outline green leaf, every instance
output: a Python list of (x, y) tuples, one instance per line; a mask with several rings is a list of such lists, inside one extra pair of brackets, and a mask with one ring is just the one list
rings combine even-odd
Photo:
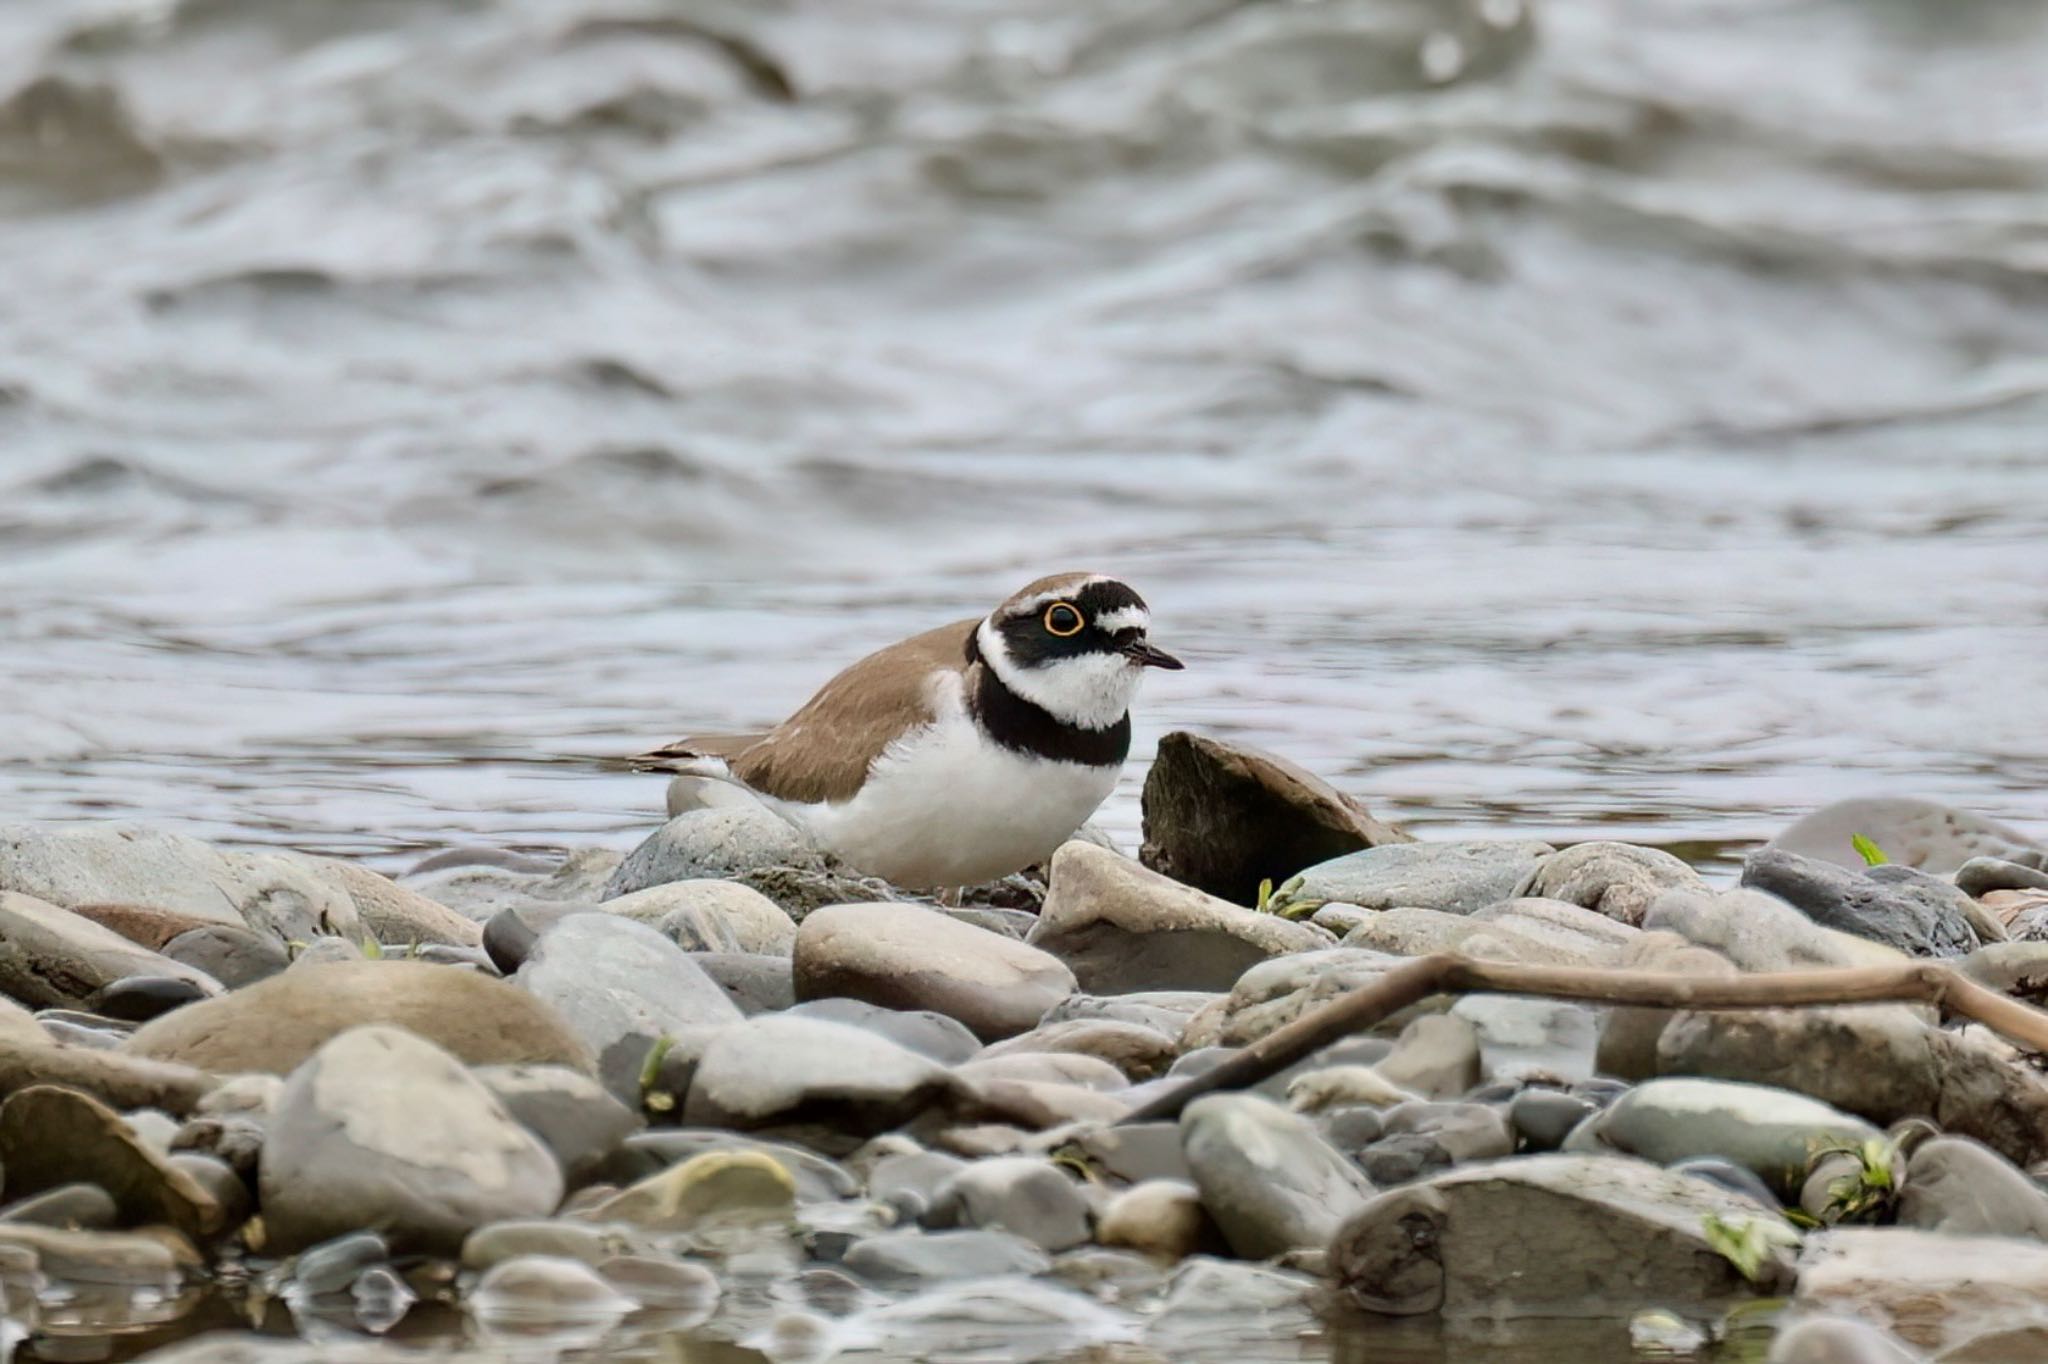
[(655, 1087), (665, 1057), (675, 1044), (676, 1038), (663, 1033), (650, 1047), (643, 1062), (638, 1081), (638, 1085), (647, 1106), (657, 1111), (667, 1111), (674, 1103), (673, 1096), (657, 1091)]
[(1782, 1220), (1759, 1217), (1751, 1217), (1725, 1220), (1711, 1213), (1703, 1218), (1702, 1233), (1710, 1248), (1727, 1260), (1749, 1281), (1758, 1282), (1762, 1276), (1764, 1267), (1778, 1248), (1798, 1245), (1800, 1232)]
[(385, 954), (381, 943), (373, 937), (365, 937), (360, 944), (363, 956), (369, 960), (381, 960)]
[(1262, 878), (1258, 888), (1255, 908), (1257, 912), (1264, 913), (1271, 912), (1274, 884), (1271, 878)]
[(1868, 867), (1886, 864), (1889, 859), (1882, 849), (1871, 839), (1861, 834), (1854, 834), (1851, 839), (1852, 845)]

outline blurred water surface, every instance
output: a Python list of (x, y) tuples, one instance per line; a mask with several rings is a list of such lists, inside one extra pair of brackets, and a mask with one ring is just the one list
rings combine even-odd
[[(630, 843), (659, 810), (660, 783), (597, 762), (690, 730), (773, 721), (858, 653), (1070, 566), (1121, 571), (1153, 600), (1158, 640), (1190, 659), (1144, 698), (1140, 750), (1168, 726), (1228, 732), (1286, 753), (1424, 830), (1713, 843), (1766, 836), (1791, 815), (1846, 793), (1931, 794), (2039, 829), (2048, 815), (2048, 81), (2048, 9), (2018, 0), (1329, 0), (1294, 4), (1192, 0), (403, 0), (6, 0), (0, 18), (0, 803), (5, 819), (124, 815), (235, 842), (275, 842), (400, 862), (426, 846)], [(1106, 818), (1135, 836), (1137, 764)]]

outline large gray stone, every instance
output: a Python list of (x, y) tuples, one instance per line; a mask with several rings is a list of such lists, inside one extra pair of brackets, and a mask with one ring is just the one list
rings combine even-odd
[(138, 1029), (123, 1046), (130, 1055), (180, 1063), (226, 1074), (246, 1071), (287, 1074), (329, 1040), (364, 1023), (405, 1028), (471, 1064), (536, 1062), (590, 1070), (592, 1055), (554, 1010), (516, 986), (466, 970), (409, 961), (382, 960), (309, 965), (217, 998), (185, 1006)]
[(1437, 1314), (1451, 1320), (1491, 1317), (1610, 1318), (1628, 1316), (1646, 1302), (1692, 1312), (1711, 1311), (1790, 1278), (1784, 1254), (1765, 1265), (1765, 1283), (1754, 1288), (1706, 1240), (1709, 1218), (1737, 1224), (1755, 1218), (1784, 1227), (1776, 1213), (1719, 1185), (1619, 1156), (1544, 1155), (1461, 1168), (1380, 1195), (1347, 1222), (1330, 1247), (1330, 1271), (1350, 1300), (1371, 1312), (1402, 1316)]
[[(1808, 1237), (1799, 1262), (1794, 1308), (1802, 1312), (1842, 1313), (1881, 1325), (1914, 1347), (1931, 1350), (2012, 1324), (2039, 1325), (2040, 1304), (2048, 1299), (2048, 1246), (2014, 1238), (1952, 1235), (1916, 1229), (1840, 1227)], [(2014, 1362), (2040, 1358), (2038, 1337), (2024, 1346), (2008, 1346), (2005, 1352), (1960, 1354), (1966, 1360)]]
[(2048, 1243), (2048, 1192), (2009, 1162), (1978, 1142), (1955, 1136), (1939, 1136), (1921, 1144), (1908, 1160), (1896, 1217), (1899, 1225), (1953, 1234), (2022, 1237)]
[(1042, 1247), (1023, 1237), (991, 1228), (928, 1232), (916, 1230), (889, 1232), (862, 1238), (849, 1247), (842, 1262), (846, 1269), (881, 1288), (894, 1291), (916, 1290), (938, 1283), (1003, 1276), (1031, 1276), (1045, 1273), (1052, 1264)]
[(1800, 1094), (1759, 1085), (1695, 1078), (1666, 1078), (1647, 1082), (1630, 1090), (1572, 1136), (1567, 1150), (1610, 1149), (1666, 1164), (1701, 1156), (1719, 1156), (1751, 1170), (1783, 1194), (1797, 1196), (1809, 1159), (1819, 1147), (1841, 1144), (1856, 1145), (1880, 1135), (1872, 1124)]
[(1331, 946), (1335, 939), (1324, 930), (1236, 906), (1147, 870), (1126, 858), (1084, 842), (1070, 840), (1052, 858), (1048, 896), (1027, 941), (1067, 963), (1083, 989), (1100, 995), (1156, 990), (1220, 990), (1229, 988), (1247, 968), (1270, 957)]
[(617, 1099), (593, 1078), (562, 1066), (479, 1066), (473, 1071), (513, 1117), (546, 1144), (572, 1186), (584, 1182), (631, 1136), (644, 1126), (640, 1114)]
[(0, 891), (0, 993), (35, 1007), (83, 1007), (102, 989), (127, 977), (156, 977), (183, 981), (206, 995), (218, 995), (222, 988), (211, 976), (151, 951), (86, 918), (26, 894)]
[(1075, 992), (1075, 976), (1056, 956), (916, 904), (869, 904), (822, 907), (806, 917), (793, 946), (795, 987), (799, 1000), (848, 997), (894, 1009), (926, 1009), (958, 1020), (984, 1040), (998, 1040), (1031, 1030), (1048, 1010)]
[(1938, 874), (1951, 873), (1972, 857), (1989, 856), (2038, 864), (2044, 848), (2040, 841), (1997, 822), (1932, 801), (1907, 798), (1859, 798), (1839, 801), (1805, 816), (1769, 842), (1770, 849), (1826, 860), (1844, 868), (1860, 869), (1865, 862), (1851, 840), (1859, 834), (1873, 841), (1893, 863)]
[[(1620, 1007), (1607, 1010), (1596, 1049), (1595, 1065), (1598, 1072), (1632, 1082), (1660, 1074), (1659, 1041), (1675, 1015), (1673, 1010), (1638, 1007)], [(1616, 966), (1625, 969), (1708, 979), (1738, 974), (1738, 966), (1715, 950), (1697, 944), (1669, 931), (1644, 932), (1623, 954)]]
[(1904, 958), (1899, 951), (1858, 936), (1822, 927), (1776, 896), (1745, 888), (1712, 893), (1677, 888), (1660, 894), (1643, 917), (1643, 930), (1674, 933), (1695, 944), (1716, 950), (1745, 972), (1787, 971), (1805, 968), (1896, 964)]
[(611, 900), (654, 886), (688, 879), (729, 879), (773, 867), (823, 868), (823, 854), (791, 824), (760, 805), (740, 805), (694, 810), (671, 819), (625, 856), (607, 885), (602, 899)]
[(1885, 1125), (1905, 1117), (1937, 1112), (1941, 1087), (1941, 1054), (1933, 1030), (1909, 1006), (1867, 1005), (1779, 1010), (1678, 1013), (1664, 1031), (1656, 1050), (1657, 1073), (1726, 1079), (1794, 1091)]
[(226, 852), (186, 836), (135, 825), (109, 822), (50, 827), (15, 825), (0, 827), (0, 891), (16, 891), (64, 907), (107, 902), (146, 905), (217, 922), (240, 923), (286, 940), (308, 940), (327, 933), (360, 938), (364, 929), (353, 900), (297, 859), (285, 855)]
[(1146, 867), (1235, 904), (1253, 905), (1262, 879), (1278, 885), (1303, 868), (1373, 846), (1414, 841), (1409, 834), (1374, 819), (1359, 803), (1288, 761), (1249, 746), (1177, 730), (1161, 737), (1142, 794), (1144, 843), (1139, 859)]
[(1666, 889), (1706, 890), (1705, 884), (1689, 865), (1663, 850), (1616, 842), (1598, 841), (1573, 845), (1544, 860), (1523, 893), (1532, 897), (1545, 897), (1577, 905), (1624, 924), (1640, 925), (1649, 905)]
[(563, 1176), (552, 1155), (459, 1061), (433, 1045), (396, 1028), (372, 1026), (352, 1030), (329, 1042), (291, 1076), (268, 1127), (261, 1163), (261, 1195), (268, 1247), (285, 1252), (364, 1227), (377, 1227), (395, 1248), (455, 1254), (467, 1233), (491, 1221), (547, 1215), (563, 1196)]
[(1302, 883), (1292, 898), (1301, 901), (1337, 901), (1373, 910), (1412, 906), (1466, 914), (1520, 894), (1544, 860), (1557, 851), (1549, 844), (1535, 841), (1489, 841), (1456, 843), (1410, 843), (1370, 848), (1310, 867), (1301, 873)]
[(867, 1135), (892, 1129), (929, 1108), (961, 1094), (961, 1086), (943, 1066), (880, 1037), (843, 1024), (784, 1016), (761, 1016), (727, 1027), (713, 1038), (700, 1057), (683, 1112), (685, 1123), (747, 1131), (802, 1130), (816, 1148), (849, 1151)]
[(961, 1170), (939, 1187), (923, 1222), (933, 1228), (993, 1228), (1009, 1231), (1053, 1253), (1086, 1243), (1090, 1233), (1088, 1204), (1073, 1180), (1050, 1161), (1018, 1155), (978, 1161)]
[(1181, 1117), (1183, 1151), (1203, 1204), (1236, 1254), (1258, 1260), (1292, 1252), (1322, 1250), (1345, 1220), (1363, 1208), (1374, 1192), (1370, 1182), (1345, 1156), (1325, 1142), (1311, 1122), (1261, 1097), (1239, 1094), (1211, 1094), (1191, 1103)]
[(680, 948), (649, 926), (603, 913), (570, 915), (546, 931), (515, 978), (516, 983), (554, 1008), (597, 1058), (599, 1078), (613, 1095), (632, 1106), (638, 1107), (641, 1071), (649, 1049), (662, 1037), (674, 1038), (740, 1021), (742, 1014), (721, 989)]
[(1743, 885), (1780, 897), (1820, 924), (1875, 941), (1916, 957), (1946, 957), (1964, 955), (1979, 946), (1968, 897), (1945, 880), (1893, 864), (1855, 872), (1821, 860), (1765, 848), (1751, 855), (1743, 867)]

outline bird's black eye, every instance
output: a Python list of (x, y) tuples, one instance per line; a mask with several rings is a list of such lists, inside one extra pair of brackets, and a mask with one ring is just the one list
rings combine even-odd
[(1046, 630), (1054, 636), (1064, 638), (1078, 634), (1086, 624), (1085, 618), (1079, 609), (1067, 602), (1055, 602), (1046, 609), (1043, 620)]

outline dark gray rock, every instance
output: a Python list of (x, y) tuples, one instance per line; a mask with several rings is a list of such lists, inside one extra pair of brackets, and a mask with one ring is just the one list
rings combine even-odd
[(256, 931), (238, 924), (196, 926), (169, 939), (161, 949), (163, 955), (186, 966), (207, 973), (229, 989), (240, 989), (281, 973), (292, 963), (286, 944), (274, 934)]
[(1980, 897), (1992, 891), (2008, 890), (2048, 889), (2048, 871), (2001, 858), (1981, 857), (1972, 858), (1957, 869), (1953, 878), (1955, 885), (1967, 895)]
[(86, 1003), (92, 1011), (104, 1017), (130, 1023), (146, 1022), (185, 1005), (209, 997), (209, 993), (193, 981), (172, 977), (150, 976), (132, 976), (116, 980), (98, 989)]
[(1969, 898), (1945, 880), (1901, 866), (1887, 865), (1856, 872), (1813, 858), (1767, 849), (1752, 854), (1743, 867), (1743, 885), (1783, 898), (1818, 924), (1876, 941), (1916, 957), (1961, 956), (1980, 945), (1970, 923)]
[(820, 907), (807, 916), (794, 941), (794, 978), (799, 999), (852, 998), (894, 1009), (927, 1010), (958, 1020), (983, 1040), (992, 1041), (1030, 1031), (1046, 1012), (1076, 991), (1074, 975), (1059, 959), (1036, 948), (915, 904), (865, 904)]
[(1072, 1179), (1050, 1161), (1020, 1156), (979, 1160), (956, 1173), (939, 1188), (922, 1221), (929, 1228), (997, 1228), (1018, 1235), (1052, 1253), (1085, 1243), (1091, 1234), (1088, 1203)]
[(739, 1022), (742, 1016), (725, 994), (686, 953), (651, 927), (600, 913), (586, 913), (567, 917), (548, 930), (513, 980), (555, 1009), (598, 1058), (599, 1077), (614, 1096), (636, 1109), (640, 1099), (640, 1075), (649, 1049), (662, 1037), (676, 1039), (693, 1032)]
[(1325, 930), (1236, 906), (1154, 873), (1112, 852), (1078, 841), (1065, 844), (1053, 858), (1050, 889), (1030, 943), (1068, 964), (1082, 989), (1103, 995), (1160, 990), (1221, 990), (1230, 988), (1246, 968), (1271, 957), (1329, 946), (1335, 941)]
[(1307, 868), (1293, 898), (1302, 901), (1335, 901), (1375, 910), (1411, 906), (1465, 915), (1521, 893), (1545, 859), (1557, 851), (1549, 844), (1533, 841), (1490, 841), (1455, 843), (1413, 843), (1371, 848)]
[(1343, 1221), (1363, 1207), (1374, 1191), (1369, 1181), (1346, 1157), (1324, 1141), (1311, 1123), (1264, 1099), (1240, 1094), (1211, 1094), (1197, 1100), (1184, 1111), (1180, 1122), (1185, 1158), (1204, 1205), (1236, 1254), (1253, 1260), (1324, 1248)]
[(524, 964), (543, 935), (555, 925), (573, 914), (599, 911), (595, 902), (553, 902), (527, 901), (500, 908), (484, 923), (481, 940), (484, 951), (500, 972), (508, 976), (517, 972)]
[(625, 1140), (644, 1125), (638, 1112), (622, 1103), (593, 1078), (562, 1066), (481, 1066), (472, 1071), (516, 1119), (543, 1142), (558, 1161), (571, 1188), (587, 1181)]
[(261, 1197), (268, 1246), (290, 1251), (369, 1225), (378, 1227), (397, 1248), (454, 1254), (470, 1231), (491, 1221), (547, 1215), (563, 1194), (563, 1176), (552, 1155), (459, 1061), (427, 1042), (395, 1028), (372, 1026), (348, 1031), (322, 1047), (288, 1081), (265, 1140), (261, 1169)]
[(845, 1025), (882, 1038), (946, 1066), (957, 1065), (980, 1054), (984, 1046), (963, 1023), (928, 1010), (897, 1010), (858, 1000), (839, 998), (804, 1001), (783, 1012), (789, 1017), (819, 1020)]
[(1587, 1098), (1561, 1090), (1546, 1088), (1530, 1088), (1517, 1095), (1508, 1109), (1508, 1120), (1523, 1150), (1537, 1153), (1558, 1150), (1575, 1127), (1598, 1111), (1597, 1106)]
[(1953, 1234), (2023, 1237), (2048, 1243), (2048, 1193), (2016, 1167), (1977, 1141), (1942, 1135), (1919, 1145), (1907, 1163), (1897, 1218), (1900, 1225)]
[(1139, 858), (1145, 867), (1235, 904), (1254, 905), (1262, 879), (1278, 885), (1303, 868), (1380, 844), (1410, 842), (1411, 836), (1372, 817), (1363, 806), (1292, 763), (1249, 746), (1177, 730), (1162, 737), (1142, 794), (1144, 842)]
[(725, 953), (692, 953), (693, 958), (701, 969), (719, 985), (744, 1016), (788, 1009), (796, 1003), (792, 960), (786, 956)]

